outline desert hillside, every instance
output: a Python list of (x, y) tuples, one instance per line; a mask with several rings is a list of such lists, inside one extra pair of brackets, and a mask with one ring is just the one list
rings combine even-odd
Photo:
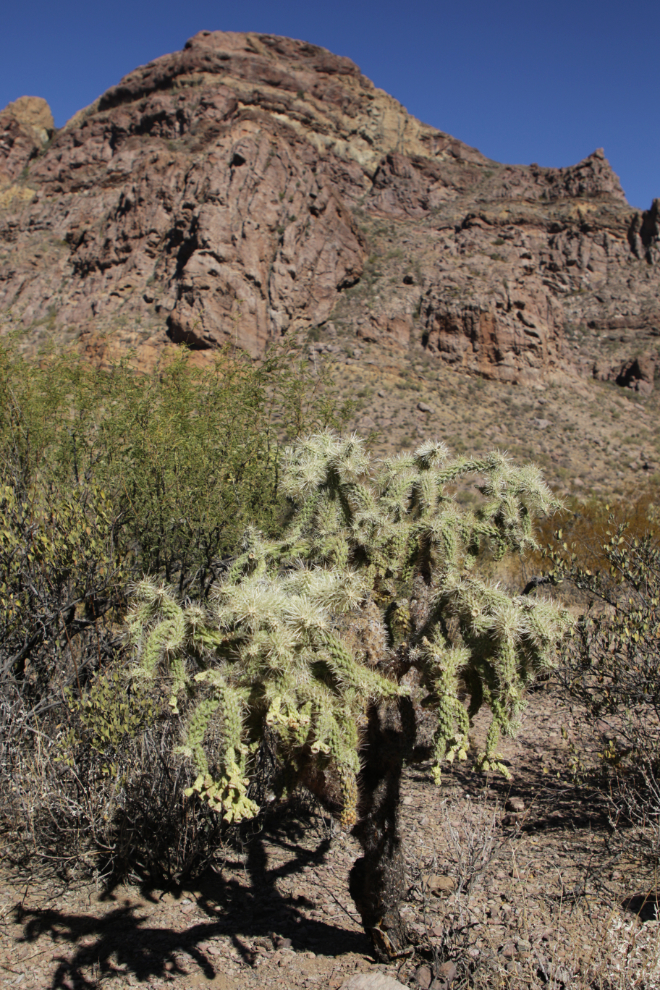
[[(339, 364), (342, 387), (361, 401), (363, 416), (354, 425), (381, 430), (383, 448), (413, 443), (418, 436), (441, 432), (452, 442), (495, 444), (538, 457), (557, 485), (580, 489), (625, 487), (636, 468), (653, 470), (658, 454), (646, 422), (654, 417), (653, 383), (660, 330), (658, 200), (644, 213), (631, 208), (601, 149), (567, 169), (501, 164), (409, 115), (395, 99), (375, 87), (351, 61), (304, 42), (273, 36), (202, 31), (177, 51), (136, 69), (56, 132), (46, 101), (24, 96), (0, 112), (0, 327), (18, 332), (25, 351), (75, 346), (94, 360), (107, 363), (130, 351), (147, 368), (175, 341), (207, 353), (230, 341), (259, 359), (272, 341), (296, 335), (307, 340), (314, 360)], [(634, 399), (651, 397), (647, 416)], [(474, 424), (475, 398), (485, 414)]]
[(58, 130), (43, 98), (24, 95), (0, 111), (0, 829), (0, 983), (25, 990), (127, 986), (271, 990), (632, 990), (660, 988), (658, 895), (660, 796), (660, 548), (659, 483), (660, 198), (644, 212), (631, 207), (601, 148), (566, 169), (504, 164), (417, 120), (346, 58), (289, 37), (201, 31), (177, 51), (134, 70)]

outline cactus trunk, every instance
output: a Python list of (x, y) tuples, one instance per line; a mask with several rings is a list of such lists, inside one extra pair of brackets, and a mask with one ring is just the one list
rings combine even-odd
[(363, 855), (352, 868), (350, 878), (350, 893), (361, 916), (364, 928), (371, 939), (377, 959), (386, 962), (406, 954), (406, 928), (399, 912), (399, 905), (406, 893), (405, 863), (399, 822), (400, 785), (404, 759), (408, 754), (409, 745), (404, 725), (410, 704), (407, 698), (392, 702), (382, 702), (371, 706), (362, 759), (363, 768), (360, 777), (359, 819), (354, 831), (362, 846)]

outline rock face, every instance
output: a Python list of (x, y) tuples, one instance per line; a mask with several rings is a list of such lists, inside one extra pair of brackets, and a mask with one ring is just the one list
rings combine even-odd
[(153, 356), (173, 340), (203, 351), (232, 341), (256, 357), (282, 334), (311, 330), (322, 340), (328, 329), (397, 352), (418, 348), (460, 370), (508, 382), (522, 382), (550, 374), (590, 374), (605, 350), (612, 366), (640, 348), (649, 352), (659, 331), (660, 241), (659, 200), (644, 214), (631, 208), (601, 149), (568, 169), (500, 165), (450, 136), (420, 123), (392, 98), (374, 87), (351, 61), (304, 42), (265, 35), (201, 32), (176, 52), (135, 70), (55, 134), (45, 101), (23, 97), (0, 113), (0, 323), (25, 330), (26, 349), (74, 342), (97, 360), (131, 347)]
[(649, 352), (612, 366), (606, 361), (598, 362), (594, 365), (593, 374), (594, 378), (601, 381), (614, 381), (620, 386), (629, 388), (643, 395), (647, 395), (653, 392), (655, 372), (657, 364), (657, 355), (652, 352)]
[(21, 97), (6, 107), (0, 114), (0, 181), (3, 185), (16, 179), (33, 158), (37, 156), (48, 143), (54, 131), (54, 121), (49, 107), (45, 100), (37, 97)]

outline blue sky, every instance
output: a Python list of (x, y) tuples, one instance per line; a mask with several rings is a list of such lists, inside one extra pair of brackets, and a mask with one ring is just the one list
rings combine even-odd
[(660, 192), (660, 78), (657, 49), (660, 32), (660, 0), (420, 0), (351, 0), (338, 0), (325, 4), (295, 0), (238, 0), (231, 3), (206, 0), (112, 0), (4, 1), (0, 15), (0, 107), (21, 95), (40, 95), (49, 101), (58, 127), (134, 67), (179, 47), (199, 29), (270, 32), (305, 39), (352, 58), (375, 83), (392, 94), (419, 118), (479, 148), (485, 154), (502, 162), (565, 166), (576, 162), (601, 146), (619, 176), (631, 204), (645, 209)]

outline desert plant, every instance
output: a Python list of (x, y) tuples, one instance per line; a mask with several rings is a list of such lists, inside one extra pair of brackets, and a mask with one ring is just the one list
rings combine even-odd
[(602, 742), (600, 767), (592, 768), (602, 775), (613, 806), (613, 822), (639, 825), (640, 850), (651, 856), (655, 863), (660, 862), (660, 547), (656, 534), (636, 536), (629, 525), (611, 516), (609, 527), (590, 557), (597, 562), (588, 568), (583, 562), (584, 555), (566, 545), (550, 552), (554, 565), (550, 578), (571, 585), (582, 600), (584, 609), (563, 649), (560, 675), (564, 685), (588, 726), (596, 726)]
[[(278, 449), (289, 432), (342, 418), (335, 401), (291, 354), (276, 354), (257, 367), (245, 358), (222, 352), (211, 366), (199, 369), (187, 353), (176, 353), (150, 374), (139, 374), (124, 364), (103, 372), (68, 357), (31, 364), (9, 349), (0, 348), (0, 779), (5, 797), (0, 814), (0, 827), (30, 839), (13, 845), (40, 853), (54, 845), (72, 863), (82, 845), (102, 851), (107, 871), (130, 863), (133, 836), (139, 837), (139, 858), (153, 869), (169, 840), (199, 836), (213, 835), (208, 808), (191, 816), (180, 804), (179, 760), (172, 755), (171, 736), (179, 731), (176, 716), (159, 708), (156, 724), (143, 727), (136, 737), (112, 730), (125, 725), (115, 708), (126, 701), (101, 690), (108, 669), (119, 677), (124, 659), (124, 620), (129, 582), (147, 572), (175, 583), (179, 592), (205, 597), (249, 520), (257, 521), (266, 533), (277, 532), (284, 507), (278, 488)], [(183, 869), (195, 859), (195, 838), (181, 856), (169, 849), (167, 870)], [(170, 822), (149, 852), (143, 845), (155, 822)], [(130, 767), (108, 778), (104, 767)], [(86, 711), (95, 717), (96, 727), (84, 725)], [(100, 732), (111, 733), (99, 750)]]
[[(325, 431), (293, 444), (283, 457), (281, 484), (290, 504), (288, 524), (281, 539), (267, 539), (255, 529), (247, 530), (240, 551), (207, 602), (189, 604), (164, 585), (148, 581), (138, 584), (130, 622), (138, 657), (135, 676), (167, 684), (172, 710), (180, 710), (187, 726), (180, 747), (198, 773), (190, 790), (232, 822), (258, 813), (249, 787), (264, 746), (276, 754), (280, 769), (279, 792), (303, 781), (356, 832), (365, 853), (352, 869), (351, 891), (378, 956), (386, 960), (406, 952), (406, 930), (397, 908), (404, 892), (404, 861), (397, 817), (403, 761), (432, 756), (434, 780), (439, 781), (443, 762), (467, 758), (469, 721), (485, 702), (493, 714), (485, 748), (476, 758), (478, 768), (508, 772), (496, 750), (500, 733), (513, 733), (524, 705), (523, 690), (540, 670), (552, 663), (553, 648), (568, 623), (566, 612), (549, 600), (512, 596), (478, 576), (475, 566), (480, 554), (523, 553), (534, 546), (533, 521), (536, 513), (552, 511), (556, 503), (534, 466), (515, 468), (503, 454), (492, 454), (482, 459), (452, 458), (443, 443), (427, 443), (414, 453), (372, 465), (362, 440)], [(481, 504), (470, 509), (459, 507), (453, 492), (471, 476), (481, 494)], [(435, 712), (432, 739), (424, 739), (425, 710)]]

